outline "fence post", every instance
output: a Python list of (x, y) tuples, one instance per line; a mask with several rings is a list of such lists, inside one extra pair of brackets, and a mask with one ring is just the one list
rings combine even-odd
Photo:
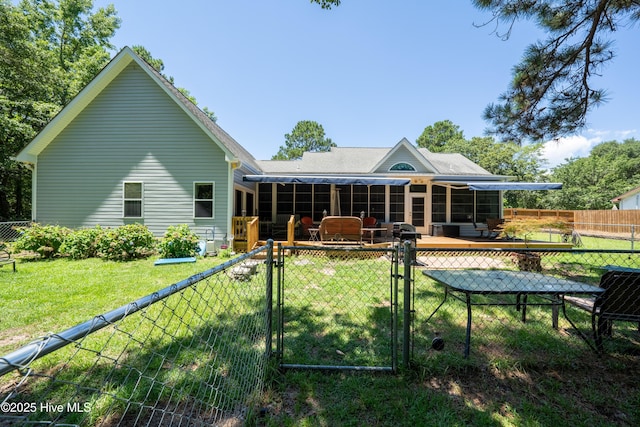
[(634, 251), (634, 246), (635, 228), (635, 224), (632, 224), (631, 227), (631, 251)]
[(412, 278), (411, 276), (413, 255), (412, 251), (416, 249), (411, 247), (411, 242), (407, 240), (404, 243), (404, 257), (403, 261), (404, 265), (404, 282), (403, 295), (404, 299), (403, 306), (403, 365), (406, 370), (409, 366), (411, 315), (411, 284)]
[(398, 310), (399, 304), (398, 300), (399, 296), (399, 248), (393, 244), (391, 275), (392, 310), (392, 371), (396, 374), (398, 366), (399, 336), (398, 325)]
[(272, 326), (273, 314), (273, 269), (274, 265), (273, 260), (273, 240), (269, 239), (267, 242), (266, 265), (266, 299), (265, 303), (266, 313), (266, 325), (265, 350), (267, 359), (271, 357), (272, 353), (272, 336), (273, 330)]

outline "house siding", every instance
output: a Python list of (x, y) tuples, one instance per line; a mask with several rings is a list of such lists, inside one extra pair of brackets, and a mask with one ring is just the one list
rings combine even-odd
[(634, 194), (620, 200), (619, 205), (619, 209), (622, 210), (633, 210), (640, 209), (640, 192), (635, 194)]
[[(57, 224), (73, 228), (96, 226), (114, 227), (136, 222), (144, 224), (156, 235), (162, 235), (170, 225), (187, 224), (200, 235), (215, 227), (217, 233), (225, 232), (230, 221), (227, 204), (229, 168), (222, 150), (136, 63), (132, 63), (124, 70), (40, 153), (36, 169), (38, 188), (36, 196), (35, 220), (41, 223)], [(215, 182), (215, 198), (214, 219), (193, 219), (193, 182), (210, 182)], [(143, 218), (122, 218), (122, 190), (124, 181), (143, 182)]]

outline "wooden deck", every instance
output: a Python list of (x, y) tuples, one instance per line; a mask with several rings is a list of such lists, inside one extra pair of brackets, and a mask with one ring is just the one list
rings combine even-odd
[(541, 241), (531, 241), (525, 242), (521, 240), (512, 240), (496, 238), (497, 239), (464, 237), (455, 238), (435, 236), (425, 236), (417, 241), (417, 248), (475, 248), (479, 249), (496, 248), (507, 249), (522, 248), (572, 248), (572, 244), (568, 243)]

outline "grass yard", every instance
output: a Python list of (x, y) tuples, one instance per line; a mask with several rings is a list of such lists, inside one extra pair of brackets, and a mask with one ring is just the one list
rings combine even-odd
[(51, 332), (58, 332), (102, 314), (219, 264), (224, 260), (217, 258), (201, 258), (195, 263), (190, 263), (154, 266), (155, 258), (128, 262), (105, 261), (93, 258), (77, 261), (62, 259), (47, 261), (31, 261), (19, 258), (15, 274), (6, 266), (0, 269), (0, 312), (2, 316), (0, 322), (0, 353), (4, 354), (36, 338)]
[[(640, 426), (640, 335), (635, 324), (616, 324), (616, 332), (631, 338), (608, 343), (608, 354), (597, 356), (571, 329), (562, 317), (559, 331), (551, 328), (550, 309), (546, 307), (529, 307), (527, 314), (527, 324), (522, 324), (519, 313), (512, 307), (490, 307), (474, 310), (474, 320), (471, 357), (465, 360), (462, 355), (466, 309), (463, 303), (448, 303), (439, 310), (438, 318), (425, 323), (425, 319), (442, 298), (442, 289), (419, 274), (415, 279), (415, 321), (413, 335), (415, 342), (411, 368), (400, 370), (398, 374), (326, 370), (287, 370), (273, 373), (263, 403), (266, 415), (255, 422), (257, 426), (554, 426), (558, 425), (585, 426)], [(312, 275), (303, 264), (289, 270), (285, 293), (292, 294), (291, 304), (313, 302), (312, 308), (291, 313), (291, 335), (288, 339), (285, 326), (285, 363), (291, 358), (302, 364), (315, 364), (319, 358), (339, 366), (343, 357), (363, 354), (360, 348), (370, 348), (370, 343), (379, 343), (378, 354), (384, 355), (384, 341), (369, 331), (384, 332), (384, 320), (374, 309), (378, 307), (375, 283), (362, 267), (353, 262), (343, 266), (354, 271), (339, 276), (331, 274)], [(557, 255), (547, 262), (556, 269), (571, 270), (583, 280), (595, 282), (599, 271), (594, 267), (606, 260), (593, 259), (579, 265), (567, 255)], [(571, 316), (581, 330), (590, 333), (590, 317), (573, 308)], [(435, 330), (441, 331), (447, 344), (442, 352), (429, 348)], [(343, 330), (345, 316), (348, 320), (365, 319), (349, 335)], [(340, 292), (320, 293), (319, 289), (329, 289), (337, 282), (343, 283)], [(627, 259), (613, 254), (604, 262), (624, 264)], [(299, 333), (302, 323), (321, 327)], [(371, 271), (383, 271), (374, 261), (368, 261)], [(323, 270), (332, 271), (337, 268), (328, 262)], [(336, 356), (336, 349), (347, 349), (342, 356)], [(366, 286), (367, 299), (360, 291), (359, 286)], [(345, 299), (349, 300), (351, 309), (342, 308)], [(347, 275), (351, 277), (352, 286), (345, 285)], [(334, 302), (330, 295), (339, 295)]]
[[(29, 364), (30, 372), (13, 370), (2, 377), (2, 394), (20, 389), (10, 400), (16, 404), (47, 403), (67, 408), (69, 404), (89, 405), (88, 413), (81, 410), (4, 410), (0, 422), (3, 426), (11, 414), (27, 413), (29, 423), (61, 423), (55, 425), (138, 425), (137, 416), (151, 425), (164, 425), (160, 417), (167, 412), (178, 419), (182, 413), (194, 413), (206, 420), (233, 419), (262, 382), (265, 344), (264, 271), (262, 266), (261, 273), (242, 280), (236, 280), (224, 273), (215, 274), (168, 296), (88, 335), (83, 334), (75, 341)], [(71, 261), (63, 259), (39, 262), (20, 262), (18, 272), (0, 271), (5, 282), (0, 307), (2, 311), (16, 313), (8, 328), (1, 330), (3, 355), (45, 334), (50, 337), (47, 342), (54, 342), (50, 332), (58, 333), (85, 321), (101, 321), (97, 316), (128, 304), (221, 263), (224, 259), (206, 258), (193, 263), (153, 266), (153, 259), (119, 263), (97, 260)]]
[[(471, 358), (463, 359), (459, 342), (464, 333), (466, 311), (462, 303), (443, 306), (439, 320), (424, 324), (424, 316), (441, 297), (441, 290), (422, 275), (416, 276), (413, 364), (407, 369), (401, 368), (397, 374), (370, 371), (284, 370), (270, 366), (265, 392), (256, 407), (264, 409), (249, 418), (247, 424), (255, 426), (449, 426), (633, 426), (640, 425), (640, 348), (633, 324), (624, 329), (635, 341), (609, 346), (606, 356), (596, 355), (565, 326), (558, 331), (551, 329), (549, 309), (530, 307), (527, 324), (520, 323), (519, 313), (509, 307), (473, 312), (479, 321), (474, 326)], [(388, 365), (392, 294), (389, 284), (389, 263), (383, 260), (339, 260), (299, 256), (286, 258), (284, 363), (320, 365), (325, 364), (379, 366)], [(81, 261), (19, 261), (17, 274), (9, 268), (0, 268), (0, 353), (5, 354), (43, 334), (60, 331), (125, 304), (225, 261), (217, 258), (203, 258), (195, 263), (153, 266), (153, 259), (121, 263), (93, 259)], [(582, 279), (597, 280), (597, 271), (588, 263), (578, 264), (559, 255), (549, 264), (556, 268), (572, 268)], [(435, 324), (445, 337), (446, 348), (439, 353), (429, 348)], [(582, 330), (589, 331), (591, 321), (584, 313), (572, 312)], [(240, 323), (241, 316), (221, 320)], [(181, 347), (168, 341), (163, 348)], [(401, 285), (398, 301), (403, 301)]]

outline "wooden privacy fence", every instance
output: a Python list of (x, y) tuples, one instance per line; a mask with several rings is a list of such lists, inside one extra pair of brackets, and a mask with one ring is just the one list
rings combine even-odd
[(640, 232), (640, 210), (556, 210), (534, 209), (504, 208), (504, 218), (510, 220), (521, 218), (558, 219), (573, 225), (574, 229), (579, 232), (586, 233), (616, 234), (621, 235), (628, 235)]
[(574, 221), (576, 230), (580, 231), (583, 230), (620, 234), (629, 234), (635, 227), (635, 233), (640, 232), (640, 210), (586, 210), (582, 211), (575, 211)]

